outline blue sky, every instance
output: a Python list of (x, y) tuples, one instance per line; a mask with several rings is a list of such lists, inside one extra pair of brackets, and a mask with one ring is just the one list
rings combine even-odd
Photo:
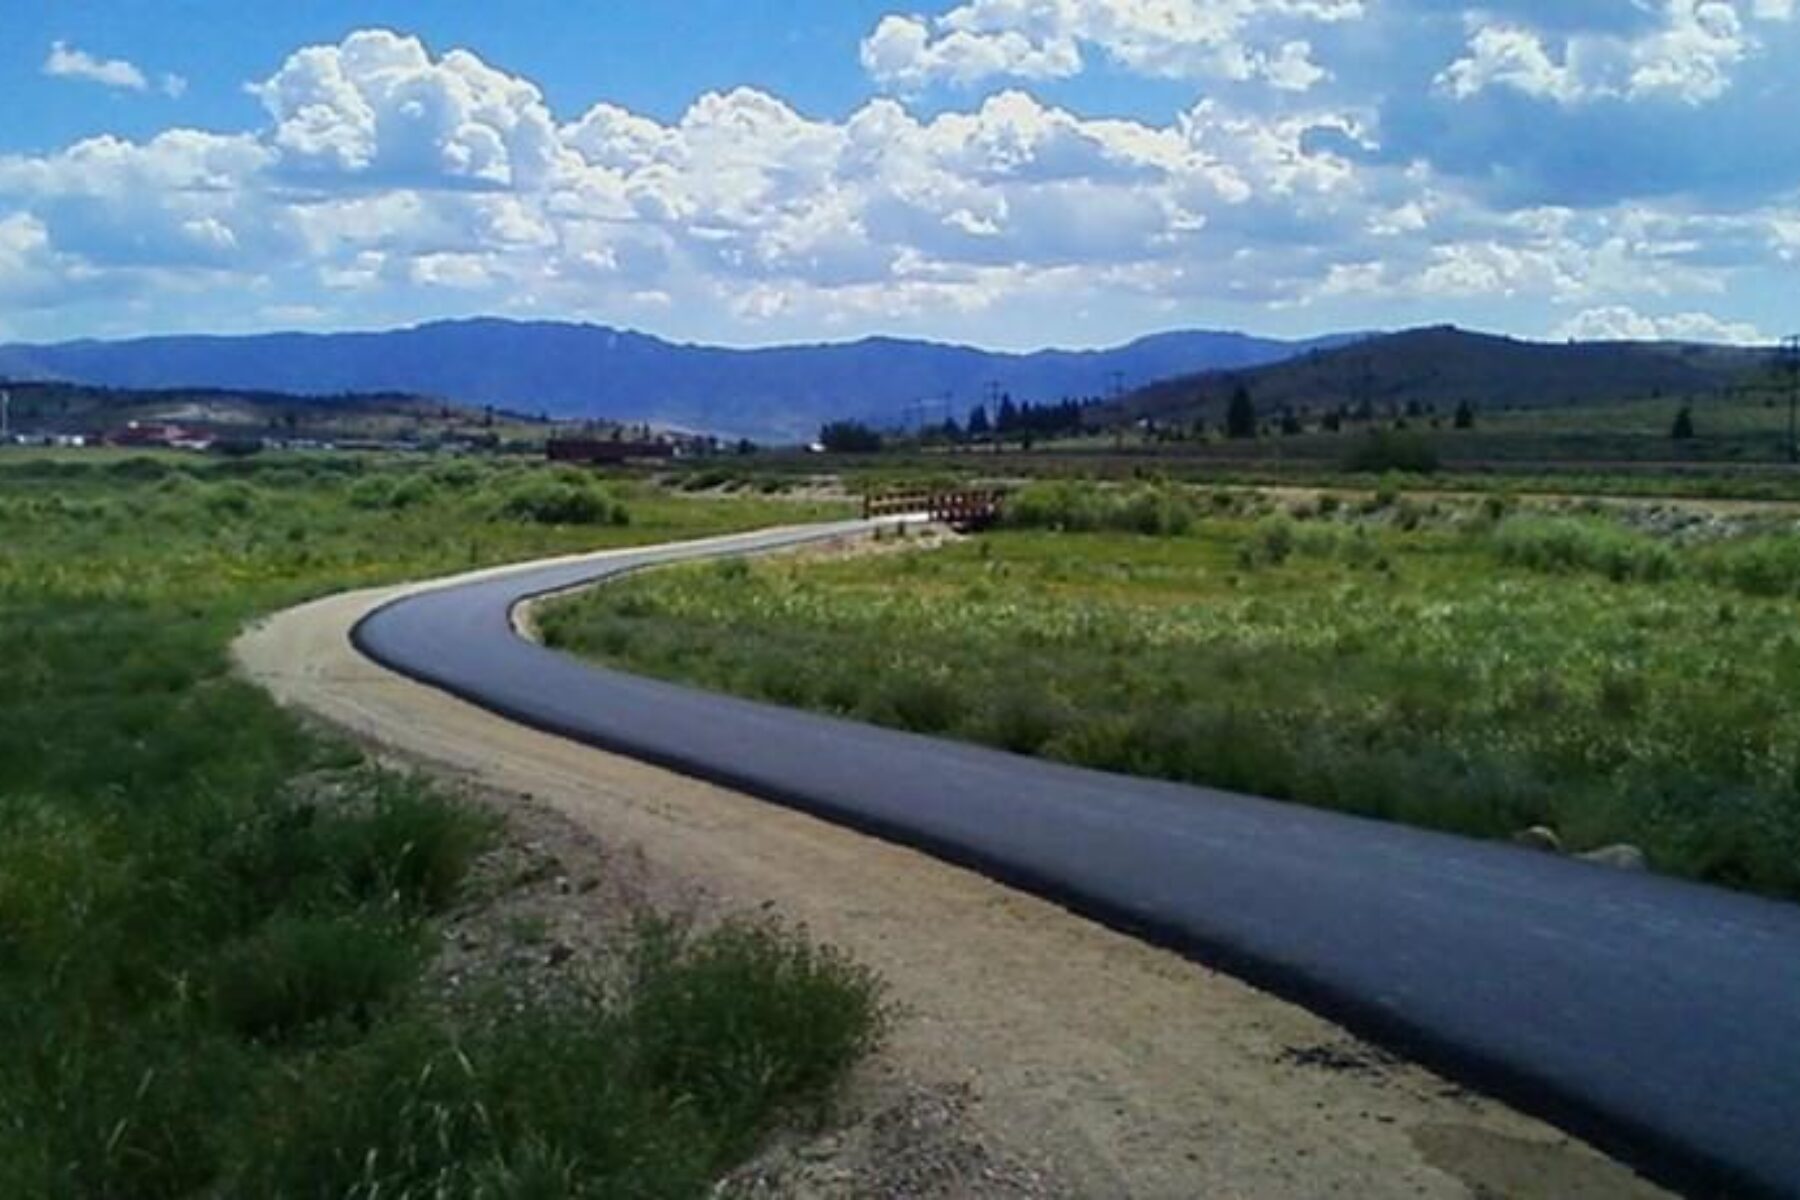
[(271, 4), (33, 0), (0, 14), (0, 339), (376, 327), (475, 313), (601, 321), (687, 339), (747, 344), (898, 333), (1015, 347), (1101, 344), (1168, 327), (1227, 326), (1280, 335), (1449, 321), (1536, 337), (1669, 336), (1756, 342), (1800, 325), (1800, 17), (1794, 0), (1013, 0), (907, 7), (885, 0), (341, 3)]

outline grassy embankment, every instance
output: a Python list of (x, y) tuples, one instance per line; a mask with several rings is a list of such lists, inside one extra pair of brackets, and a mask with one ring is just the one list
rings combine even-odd
[(1274, 447), (1269, 455), (1235, 460), (1202, 458), (1180, 445), (1154, 445), (1120, 451), (1099, 443), (1074, 451), (967, 448), (923, 452), (904, 449), (875, 456), (766, 454), (731, 465), (708, 464), (655, 472), (673, 488), (690, 494), (786, 495), (818, 479), (838, 479), (849, 492), (951, 488), (1036, 480), (1130, 483), (1175, 483), (1214, 488), (1304, 487), (1360, 493), (1389, 483), (1412, 494), (1473, 494), (1515, 497), (1563, 496), (1800, 502), (1800, 475), (1778, 464), (1596, 464), (1575, 460), (1473, 466), (1447, 460), (1432, 474), (1347, 469), (1348, 457), (1369, 438), (1363, 433), (1339, 436), (1332, 456), (1282, 457), (1272, 438), (1252, 445)]
[(1713, 538), (1638, 529), (1614, 514), (1535, 512), (1498, 497), (1452, 504), (1365, 493), (1356, 505), (1326, 497), (1294, 515), (1241, 493), (1035, 485), (1011, 507), (1014, 527), (934, 553), (801, 565), (776, 561), (683, 568), (625, 581), (545, 610), (541, 625), (552, 643), (644, 671), (786, 703), (1119, 771), (1200, 782), (1487, 837), (1550, 823), (1575, 850), (1622, 840), (1642, 846), (1658, 869), (1777, 895), (1800, 898), (1800, 545), (1790, 515), (1768, 531)]
[(576, 978), (518, 1010), (485, 987), (450, 1005), (421, 982), (436, 940), (433, 917), (457, 897), (464, 872), (494, 834), (493, 821), (306, 729), (228, 671), (226, 643), (250, 616), (329, 590), (544, 553), (721, 531), (810, 515), (801, 506), (678, 500), (537, 470), (290, 460), (185, 467), (149, 460), (86, 463), (0, 456), (0, 1016), (0, 1195), (12, 1197), (699, 1195), (785, 1111), (818, 1100), (879, 1031), (874, 984), (860, 969), (773, 926), (737, 923), (706, 934), (650, 926), (619, 953), (629, 969), (608, 990)]

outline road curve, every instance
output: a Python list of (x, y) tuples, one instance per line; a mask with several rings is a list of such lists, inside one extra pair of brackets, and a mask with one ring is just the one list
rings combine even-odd
[(636, 550), (601, 559), (529, 566), (402, 598), (368, 615), (351, 634), (358, 649), (382, 665), (522, 723), (771, 799), (932, 852), (1238, 974), (1580, 1135), (1664, 1182), (1698, 1195), (1800, 1195), (1800, 906), (1210, 789), (1115, 776), (698, 691), (585, 664), (517, 637), (510, 616), (521, 601), (643, 568), (709, 556), (756, 553), (867, 531), (873, 523), (841, 522)]

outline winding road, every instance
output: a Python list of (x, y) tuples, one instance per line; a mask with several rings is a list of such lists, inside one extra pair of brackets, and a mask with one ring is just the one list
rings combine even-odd
[(785, 529), (521, 568), (407, 596), (369, 614), (352, 633), (357, 648), (380, 664), (513, 720), (804, 810), (938, 855), (1234, 973), (1556, 1123), (1673, 1185), (1698, 1194), (1800, 1196), (1800, 907), (1711, 888), (1215, 790), (1115, 776), (698, 691), (585, 664), (517, 636), (512, 613), (523, 601), (640, 569), (703, 557), (759, 553), (865, 532), (895, 518)]

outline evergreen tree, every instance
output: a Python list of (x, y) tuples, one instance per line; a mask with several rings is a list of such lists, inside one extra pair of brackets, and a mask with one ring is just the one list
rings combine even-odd
[(1671, 438), (1678, 441), (1690, 440), (1697, 436), (1690, 408), (1684, 405), (1678, 412), (1674, 420), (1671, 431)]
[(973, 439), (985, 438), (991, 431), (990, 419), (985, 405), (979, 404), (971, 409), (967, 423), (968, 434)]
[(1019, 411), (1009, 393), (1003, 393), (999, 406), (996, 427), (997, 431), (1003, 435), (1011, 432), (1017, 427), (1019, 418)]
[(1255, 406), (1247, 388), (1240, 384), (1233, 390), (1226, 417), (1226, 432), (1228, 437), (1235, 439), (1254, 438), (1257, 432), (1258, 420)]
[(1453, 426), (1460, 431), (1474, 428), (1475, 419), (1473, 409), (1466, 399), (1459, 403), (1454, 415)]
[(883, 440), (880, 434), (862, 423), (853, 421), (838, 421), (825, 424), (821, 428), (818, 440), (825, 450), (835, 453), (873, 453), (882, 450)]

